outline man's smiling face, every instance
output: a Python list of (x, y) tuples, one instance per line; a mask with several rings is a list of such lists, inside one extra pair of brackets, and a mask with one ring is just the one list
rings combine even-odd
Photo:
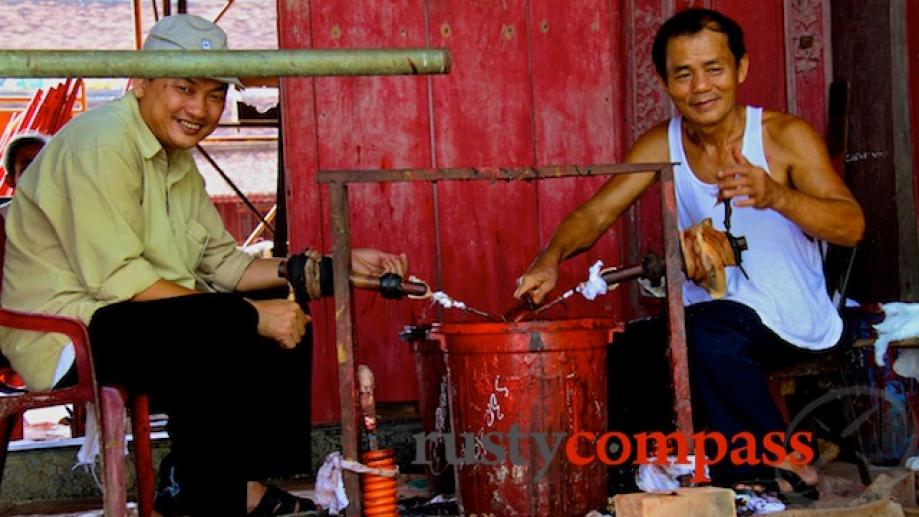
[(667, 68), (666, 88), (675, 105), (684, 118), (701, 126), (705, 126), (715, 124), (723, 120), (735, 105), (737, 88), (745, 79), (749, 60), (745, 54), (738, 63), (728, 45), (728, 40), (725, 34), (706, 29), (694, 34), (678, 36), (671, 39), (666, 46)]
[(160, 79), (138, 79), (133, 90), (138, 100), (142, 118), (164, 148), (171, 150), (193, 148), (216, 128), (225, 105), (227, 85), (216, 80), (203, 78), (183, 79), (162, 78)]

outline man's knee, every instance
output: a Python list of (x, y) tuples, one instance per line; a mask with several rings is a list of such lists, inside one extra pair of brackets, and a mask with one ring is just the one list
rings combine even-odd
[(708, 302), (691, 306), (686, 310), (686, 324), (687, 344), (690, 355), (695, 362), (714, 363), (721, 362), (747, 354), (758, 318), (752, 310), (740, 304), (732, 302)]

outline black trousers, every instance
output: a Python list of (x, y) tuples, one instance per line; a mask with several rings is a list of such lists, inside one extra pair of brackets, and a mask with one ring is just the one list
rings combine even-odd
[[(712, 467), (712, 479), (715, 484), (728, 485), (744, 479), (775, 477), (770, 467), (734, 465), (729, 461), (731, 437), (743, 432), (750, 432), (760, 444), (767, 432), (785, 431), (786, 425), (769, 392), (767, 378), (768, 372), (825, 354), (830, 350), (817, 352), (806, 350), (786, 342), (765, 326), (750, 307), (731, 301), (713, 301), (687, 306), (685, 315), (693, 407), (697, 427), (721, 433), (730, 441), (727, 458)], [(667, 321), (664, 316), (629, 324), (625, 333), (617, 336), (609, 355), (610, 390), (609, 397), (610, 425), (612, 429), (632, 434), (645, 431), (674, 431), (672, 382), (667, 354)]]
[(168, 428), (176, 474), (181, 486), (181, 501), (195, 515), (243, 515), (246, 511), (245, 481), (305, 472), (310, 470), (310, 408), (311, 348), (308, 335), (297, 349), (289, 350), (257, 334), (258, 313), (251, 304), (237, 294), (202, 294), (145, 302), (121, 302), (97, 310), (89, 325), (95, 369), (100, 382), (124, 385), (131, 393), (149, 393), (152, 405), (169, 416)]

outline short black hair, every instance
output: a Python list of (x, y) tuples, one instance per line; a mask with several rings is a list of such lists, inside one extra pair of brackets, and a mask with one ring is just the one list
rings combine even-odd
[(676, 37), (696, 34), (706, 29), (725, 34), (728, 39), (728, 45), (737, 63), (746, 53), (743, 31), (739, 24), (732, 19), (716, 11), (702, 8), (691, 8), (680, 12), (669, 19), (663, 24), (656, 34), (652, 49), (652, 58), (656, 69), (661, 78), (666, 81), (667, 77), (666, 47), (669, 41)]

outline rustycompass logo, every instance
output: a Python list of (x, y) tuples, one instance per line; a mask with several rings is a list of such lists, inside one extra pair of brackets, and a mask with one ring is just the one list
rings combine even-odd
[[(795, 464), (808, 464), (814, 459), (811, 432), (802, 431), (787, 435), (783, 432), (768, 433), (761, 443), (750, 433), (739, 433), (731, 437), (715, 432), (699, 432), (689, 436), (676, 432), (665, 434), (661, 432), (639, 433), (632, 436), (616, 431), (604, 433), (578, 432), (573, 434), (557, 433), (522, 432), (513, 424), (508, 433), (488, 432), (481, 436), (471, 433), (420, 433), (413, 435), (416, 441), (416, 457), (414, 463), (427, 464), (431, 461), (424, 457), (428, 442), (444, 443), (447, 463), (454, 465), (499, 465), (509, 460), (512, 465), (535, 465), (532, 458), (524, 457), (522, 450), (538, 453), (541, 464), (534, 476), (534, 481), (539, 482), (557, 455), (563, 454), (567, 462), (577, 466), (585, 466), (599, 461), (608, 466), (617, 466), (631, 462), (637, 464), (666, 463), (669, 456), (675, 456), (677, 464), (689, 464), (690, 450), (711, 451), (711, 456), (697, 457), (694, 462), (694, 483), (710, 482), (706, 467), (723, 461), (748, 465), (779, 465), (787, 460)], [(735, 448), (728, 454), (729, 443)]]

